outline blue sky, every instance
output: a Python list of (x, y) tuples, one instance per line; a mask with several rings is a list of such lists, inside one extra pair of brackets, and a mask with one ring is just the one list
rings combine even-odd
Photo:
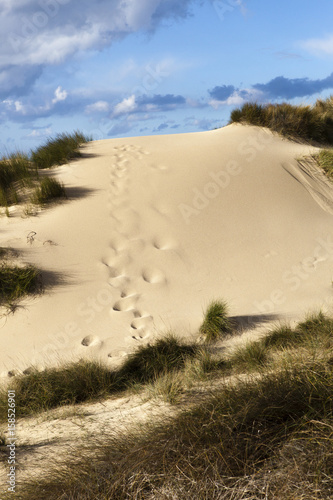
[(227, 124), (232, 109), (247, 101), (272, 102), (312, 103), (319, 97), (326, 97), (333, 93), (333, 2), (329, 0), (299, 0), (272, 2), (254, 0), (0, 0), (0, 114), (1, 122), (0, 153), (17, 149), (29, 151), (57, 133), (79, 129), (97, 139), (131, 136), (203, 131)]

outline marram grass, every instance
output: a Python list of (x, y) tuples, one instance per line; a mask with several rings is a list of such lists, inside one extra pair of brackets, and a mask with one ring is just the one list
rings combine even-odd
[(217, 340), (224, 337), (232, 332), (232, 326), (231, 322), (228, 317), (228, 308), (226, 302), (222, 301), (212, 301), (209, 305), (205, 313), (204, 320), (200, 328), (200, 332), (203, 336), (206, 342), (216, 341)]
[(230, 118), (230, 123), (236, 122), (249, 124), (268, 128), (290, 138), (297, 138), (306, 141), (314, 141), (323, 144), (333, 144), (333, 95), (325, 100), (319, 100), (312, 106), (296, 105), (292, 105), (288, 103), (274, 104), (259, 104), (255, 102), (244, 104), (241, 108), (237, 108), (232, 111)]
[(41, 180), (40, 185), (36, 188), (34, 193), (32, 196), (31, 200), (34, 204), (45, 205), (45, 204), (60, 198), (66, 198), (66, 194), (65, 189), (63, 184), (58, 181), (54, 178), (50, 177), (46, 177)]
[(3, 262), (0, 266), (0, 304), (10, 304), (15, 302), (19, 299), (28, 294), (32, 294), (39, 290), (40, 286), (40, 272), (35, 267), (30, 265), (25, 267), (11, 266)]
[(91, 138), (78, 131), (71, 134), (65, 133), (59, 134), (54, 138), (49, 138), (45, 144), (41, 146), (31, 153), (31, 159), (36, 168), (41, 169), (49, 168), (56, 165), (61, 165), (69, 161), (81, 156), (79, 149), (81, 145), (91, 140)]

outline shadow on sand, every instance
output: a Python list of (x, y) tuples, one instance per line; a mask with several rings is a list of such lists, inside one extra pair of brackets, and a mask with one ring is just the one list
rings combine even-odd
[(253, 314), (251, 315), (234, 316), (229, 318), (232, 322), (234, 326), (236, 332), (241, 333), (248, 330), (252, 329), (270, 322), (279, 320), (281, 316), (274, 314), (261, 314), (259, 315)]

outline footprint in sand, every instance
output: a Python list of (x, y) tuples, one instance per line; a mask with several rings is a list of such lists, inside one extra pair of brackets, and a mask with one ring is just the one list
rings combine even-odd
[(152, 284), (161, 284), (166, 283), (166, 278), (163, 272), (160, 270), (156, 268), (145, 268), (142, 272), (142, 277), (145, 282)]
[(84, 337), (82, 341), (81, 342), (82, 345), (87, 347), (91, 347), (101, 343), (101, 342), (98, 336), (93, 335), (89, 335), (85, 337)]
[(122, 298), (115, 303), (113, 307), (113, 311), (123, 312), (132, 310), (134, 309), (139, 298), (139, 294), (135, 295), (134, 295), (127, 297)]
[(129, 285), (130, 281), (131, 281), (129, 277), (125, 275), (120, 275), (109, 279), (108, 283), (114, 288), (118, 290)]
[(135, 330), (143, 330), (145, 329), (152, 324), (153, 320), (153, 317), (150, 315), (146, 315), (144, 316), (138, 317), (134, 319), (131, 323), (131, 328)]
[(139, 330), (140, 333), (131, 336), (129, 340), (135, 340), (139, 342), (146, 341), (151, 337), (151, 331), (149, 330)]
[(113, 351), (108, 354), (108, 358), (116, 359), (119, 358), (123, 358), (127, 356), (128, 354), (128, 353), (122, 350), (116, 350), (114, 351)]
[(134, 145), (125, 145), (123, 151), (125, 151), (129, 154), (136, 159), (141, 159), (143, 155), (149, 155), (150, 153), (142, 148)]
[(169, 236), (156, 236), (153, 240), (152, 244), (155, 249), (160, 250), (172, 250), (178, 247), (176, 240)]
[(112, 239), (109, 244), (110, 248), (114, 250), (117, 254), (123, 251), (128, 248), (128, 237), (125, 235), (121, 233), (115, 233)]
[(21, 375), (22, 372), (21, 371), (17, 369), (13, 369), (13, 370), (8, 371), (8, 377), (15, 377)]
[(167, 172), (169, 171), (169, 167), (165, 165), (161, 164), (150, 164), (149, 166), (153, 171), (158, 172)]
[(103, 265), (107, 266), (110, 278), (115, 278), (126, 275), (127, 266), (130, 264), (132, 259), (127, 255), (126, 254), (124, 255), (120, 255), (112, 256), (108, 258), (104, 259), (102, 259)]

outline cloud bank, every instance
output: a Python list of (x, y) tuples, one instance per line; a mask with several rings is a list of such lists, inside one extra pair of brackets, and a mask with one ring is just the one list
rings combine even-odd
[(190, 5), (197, 0), (141, 0), (95, 0), (45, 0), (0, 0), (0, 44), (1, 48), (0, 67), (1, 97), (27, 95), (33, 84), (41, 75), (45, 66), (61, 64), (76, 54), (91, 50), (100, 50), (132, 33), (144, 30), (152, 32), (165, 20), (185, 18), (190, 14)]

